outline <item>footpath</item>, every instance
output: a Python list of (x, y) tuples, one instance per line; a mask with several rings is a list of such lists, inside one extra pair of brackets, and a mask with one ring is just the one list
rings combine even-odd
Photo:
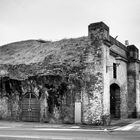
[(20, 122), (8, 121), (0, 120), (0, 128), (12, 127), (27, 128), (46, 128), (51, 129), (49, 128), (54, 129), (85, 129), (100, 130), (112, 130), (116, 129), (120, 127), (122, 127), (135, 122), (139, 120), (140, 119), (123, 119), (119, 120), (112, 120), (110, 126), (100, 126), (90, 125), (74, 124), (51, 124), (47, 123), (33, 122)]

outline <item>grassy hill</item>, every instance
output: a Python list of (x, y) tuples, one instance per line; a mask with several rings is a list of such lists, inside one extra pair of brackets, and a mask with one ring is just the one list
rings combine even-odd
[(58, 41), (53, 42), (49, 41), (44, 42), (37, 40), (30, 40), (12, 43), (0, 47), (0, 66), (4, 67), (8, 70), (10, 75), (12, 74), (14, 76), (24, 77), (37, 74), (40, 73), (47, 73), (47, 71), (52, 70), (57, 67), (61, 68), (62, 66), (71, 68), (80, 66), (81, 64), (81, 60), (84, 56), (86, 49), (89, 45), (89, 42), (88, 37), (79, 37), (81, 38), (69, 39), (65, 39)]

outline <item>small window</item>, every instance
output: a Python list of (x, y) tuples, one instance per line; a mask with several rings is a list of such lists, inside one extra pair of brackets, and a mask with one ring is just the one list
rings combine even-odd
[(117, 76), (117, 67), (116, 63), (113, 63), (113, 78), (115, 78), (116, 80)]

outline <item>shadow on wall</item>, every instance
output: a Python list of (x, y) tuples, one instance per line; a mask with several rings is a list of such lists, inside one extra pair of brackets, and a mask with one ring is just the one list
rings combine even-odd
[(128, 111), (128, 118), (137, 118), (136, 107), (135, 107), (133, 111)]

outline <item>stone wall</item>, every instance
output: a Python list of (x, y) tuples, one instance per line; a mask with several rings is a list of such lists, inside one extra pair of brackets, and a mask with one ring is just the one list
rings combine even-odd
[(140, 94), (139, 77), (139, 68), (140, 64), (138, 58), (139, 60), (139, 52), (138, 48), (134, 45), (129, 45), (131, 46), (127, 46), (128, 52), (128, 69), (127, 67), (128, 71), (128, 105), (129, 113), (129, 117), (139, 117), (140, 107)]
[(98, 23), (89, 25), (89, 31), (90, 45), (87, 52), (87, 56), (85, 60), (86, 66), (87, 64), (85, 71), (84, 69), (85, 88), (83, 94), (83, 117), (82, 119), (83, 123), (90, 124), (98, 124), (102, 123), (103, 109), (103, 101), (104, 83), (104, 54), (103, 41), (109, 39), (109, 29), (106, 25), (101, 22), (102, 23)]
[(113, 68), (111, 67), (109, 71), (110, 75), (110, 85), (114, 83), (118, 85), (120, 88), (120, 114), (121, 112), (120, 117), (123, 118), (127, 118), (128, 116), (128, 103), (127, 105), (128, 99), (128, 93), (127, 89), (128, 91), (127, 86), (128, 86), (127, 83), (127, 62), (120, 59), (119, 61), (117, 60), (116, 60), (115, 56), (110, 55), (110, 60), (109, 58), (110, 64), (108, 65), (113, 66), (113, 63), (119, 63), (119, 65), (117, 67), (117, 76), (116, 80), (114, 77), (113, 79)]
[(1, 98), (0, 99), (0, 119), (9, 120), (21, 121), (20, 120), (21, 110), (20, 106), (21, 108), (20, 104), (19, 97), (18, 95), (13, 96), (15, 97), (9, 98), (5, 96)]
[(8, 98), (6, 97), (4, 97), (0, 99), (0, 119), (8, 119), (9, 120), (11, 116), (11, 112), (9, 107), (10, 107)]
[[(0, 118), (3, 119), (8, 119), (18, 121), (22, 120), (22, 100), (24, 99), (24, 95), (26, 95), (26, 93), (31, 93), (35, 94), (40, 104), (40, 121), (44, 122), (55, 123), (73, 123), (74, 121), (74, 100), (75, 100), (74, 96), (76, 95), (75, 93), (77, 88), (79, 87), (75, 86), (75, 92), (74, 89), (74, 84), (72, 89), (70, 85), (74, 82), (71, 82), (71, 84), (69, 84), (68, 80), (59, 76), (42, 76), (40, 77), (31, 77), (28, 79), (21, 81), (14, 80), (10, 79), (5, 79), (3, 83), (3, 88), (1, 93), (0, 104)], [(77, 98), (78, 100), (78, 96), (77, 94)]]
[(138, 73), (140, 72), (136, 69), (139, 69), (137, 62), (131, 62), (130, 64), (129, 62), (128, 69), (128, 107), (129, 111), (128, 114), (129, 112), (129, 117), (137, 117), (137, 113), (140, 113), (136, 111), (140, 110), (139, 109), (139, 103), (137, 101), (139, 98), (139, 78)]

